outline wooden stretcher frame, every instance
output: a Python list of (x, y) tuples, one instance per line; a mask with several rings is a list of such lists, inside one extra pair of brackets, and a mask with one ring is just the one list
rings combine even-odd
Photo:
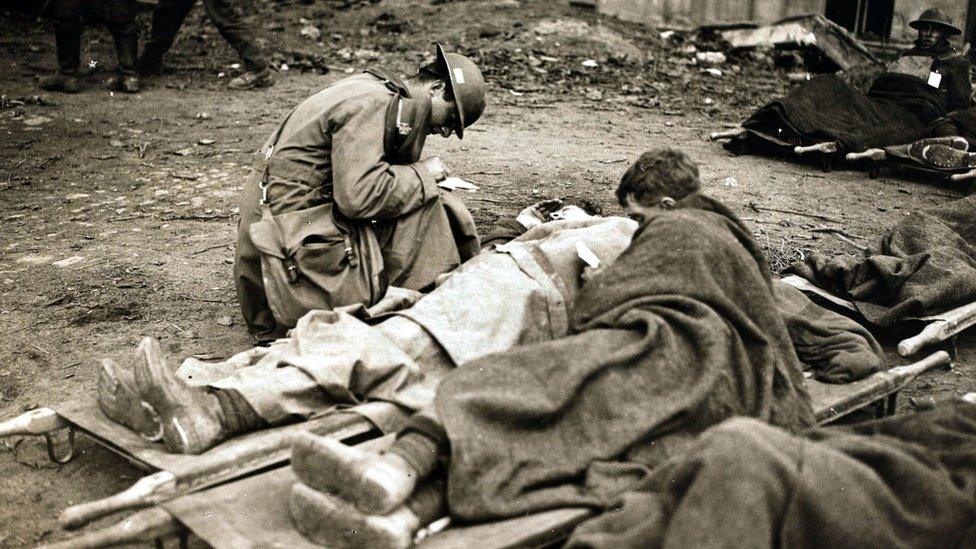
[[(962, 332), (976, 324), (976, 303), (969, 303), (940, 314), (923, 317), (911, 320), (925, 323), (925, 327), (917, 334), (901, 341), (897, 347), (898, 354), (903, 357), (909, 357), (932, 345), (943, 344), (952, 357), (956, 357), (956, 338)], [(853, 313), (857, 318), (861, 315), (853, 303), (816, 286), (806, 279), (796, 275), (782, 277), (782, 281), (795, 287), (805, 293), (813, 295), (842, 309)], [(855, 319), (863, 322), (863, 317)]]
[(754, 129), (738, 128), (730, 130), (709, 133), (709, 141), (731, 140), (728, 148), (735, 154), (745, 154), (748, 148), (748, 139), (756, 138), (778, 149), (801, 156), (819, 153), (823, 172), (831, 172), (837, 160), (842, 159), (850, 163), (869, 161), (868, 175), (873, 179), (878, 177), (883, 166), (890, 165), (906, 168), (925, 173), (952, 183), (959, 183), (976, 180), (976, 169), (941, 170), (928, 167), (900, 156), (890, 154), (882, 148), (873, 148), (865, 151), (844, 153), (840, 144), (835, 141), (827, 141), (805, 145), (795, 145), (771, 135)]
[[(274, 532), (273, 538), (255, 539), (243, 532), (240, 526), (256, 527), (260, 536), (270, 536), (268, 528), (288, 520), (288, 491), (296, 479), (289, 466), (275, 469), (208, 489), (189, 493), (136, 513), (117, 524), (48, 546), (47, 549), (75, 549), (110, 546), (136, 542), (157, 542), (164, 537), (178, 535), (183, 541), (190, 532), (215, 548), (263, 547), (274, 546), (300, 549), (313, 546), (287, 523), (283, 530)], [(564, 540), (576, 526), (592, 514), (591, 510), (583, 508), (563, 508), (503, 521), (460, 527), (449, 527), (422, 540), (416, 547), (428, 549), (444, 549), (460, 547), (497, 548), (546, 546)], [(898, 392), (923, 372), (939, 367), (949, 367), (952, 362), (947, 352), (939, 351), (915, 363), (896, 367), (851, 384), (833, 385), (807, 379), (806, 383), (813, 399), (817, 423), (828, 424), (856, 410), (872, 407), (878, 417), (893, 413)], [(361, 443), (360, 447), (378, 449), (389, 443), (389, 436)]]
[[(307, 431), (349, 442), (378, 436), (385, 430), (397, 430), (407, 416), (394, 404), (377, 402), (328, 412), (304, 422), (261, 430), (231, 439), (199, 455), (170, 454), (160, 444), (146, 441), (128, 429), (107, 419), (94, 401), (33, 410), (0, 424), (0, 436), (42, 435), (46, 438), (49, 458), (63, 464), (72, 458), (75, 433), (80, 431), (98, 444), (121, 456), (139, 468), (153, 473), (140, 479), (128, 489), (106, 498), (69, 507), (61, 514), (61, 525), (68, 529), (81, 527), (96, 519), (119, 511), (150, 505), (287, 463), (290, 457), (289, 436), (293, 432)], [(69, 450), (58, 453), (53, 437), (57, 431), (66, 431)]]

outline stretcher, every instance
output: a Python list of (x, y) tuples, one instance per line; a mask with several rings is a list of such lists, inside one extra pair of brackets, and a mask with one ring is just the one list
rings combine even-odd
[[(838, 160), (844, 160), (850, 163), (867, 163), (869, 176), (876, 179), (883, 167), (888, 166), (907, 168), (916, 171), (954, 183), (959, 183), (976, 180), (976, 169), (967, 167), (937, 168), (913, 158), (908, 151), (911, 144), (894, 145), (882, 148), (874, 148), (863, 151), (845, 151), (842, 145), (836, 141), (813, 142), (797, 137), (776, 136), (751, 128), (737, 128), (732, 130), (711, 132), (708, 137), (712, 141), (728, 140), (726, 148), (735, 154), (747, 154), (756, 142), (786, 154), (792, 154), (798, 157), (819, 157), (823, 172), (830, 172)], [(955, 146), (959, 143), (966, 143), (960, 138), (939, 138), (941, 142)]]
[[(76, 538), (47, 546), (48, 549), (74, 549), (110, 546), (136, 542), (152, 542), (175, 534), (183, 539), (190, 533), (216, 548), (269, 547), (305, 548), (314, 546), (297, 532), (291, 524), (288, 506), (290, 488), (296, 479), (290, 467), (280, 467), (228, 483), (169, 499), (106, 528), (88, 532)], [(448, 527), (421, 540), (417, 546), (423, 548), (445, 548), (468, 547), (489, 548), (546, 546), (563, 540), (581, 522), (590, 516), (593, 511), (582, 508), (564, 508), (503, 521), (474, 525)], [(949, 354), (939, 351), (913, 364), (896, 367), (851, 384), (831, 385), (807, 378), (806, 383), (813, 399), (817, 421), (822, 424), (830, 423), (856, 410), (872, 407), (878, 415), (892, 414), (898, 392), (924, 371), (951, 365)], [(380, 449), (391, 442), (390, 436), (361, 443), (360, 447)]]
[[(909, 357), (929, 346), (943, 343), (952, 357), (956, 356), (956, 340), (958, 335), (976, 323), (976, 303), (969, 303), (936, 315), (931, 315), (910, 320), (923, 323), (924, 327), (918, 334), (900, 341), (897, 347), (898, 354), (903, 357)], [(816, 286), (806, 279), (796, 275), (783, 277), (782, 281), (793, 286), (818, 300), (852, 316), (861, 317), (856, 307), (853, 303)], [(863, 323), (866, 321), (862, 318), (855, 318)]]
[(272, 467), (286, 463), (290, 455), (289, 434), (298, 431), (308, 431), (349, 442), (365, 439), (398, 429), (406, 418), (404, 412), (394, 404), (376, 402), (333, 411), (304, 422), (261, 430), (231, 439), (199, 455), (174, 454), (166, 452), (161, 443), (149, 442), (105, 416), (93, 401), (36, 409), (0, 424), (0, 436), (40, 435), (45, 437), (49, 459), (63, 464), (72, 458), (75, 433), (80, 432), (145, 471), (152, 472), (124, 491), (107, 498), (70, 507), (62, 513), (61, 524), (68, 529), (80, 527), (96, 519), (118, 511), (149, 505)]

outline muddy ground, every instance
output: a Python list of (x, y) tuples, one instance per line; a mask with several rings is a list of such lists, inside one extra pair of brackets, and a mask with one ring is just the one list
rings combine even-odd
[[(152, 81), (137, 95), (112, 94), (103, 86), (114, 64), (110, 38), (102, 29), (86, 32), (82, 58), (94, 66), (82, 94), (41, 94), (34, 78), (55, 66), (50, 26), (19, 14), (0, 13), (0, 233), (0, 419), (37, 407), (92, 397), (100, 358), (128, 359), (141, 336), (156, 336), (175, 359), (195, 354), (224, 358), (251, 345), (239, 317), (231, 276), (238, 196), (254, 154), (279, 119), (298, 101), (336, 79), (377, 62), (405, 70), (427, 57), (434, 39), (479, 58), (491, 83), (488, 111), (462, 142), (431, 137), (427, 151), (441, 156), (454, 172), (480, 184), (481, 192), (463, 196), (482, 229), (543, 197), (589, 199), (615, 214), (612, 190), (629, 161), (650, 146), (678, 145), (701, 163), (705, 190), (726, 202), (751, 225), (776, 269), (810, 250), (847, 254), (856, 250), (821, 227), (839, 228), (863, 245), (913, 209), (941, 204), (968, 192), (908, 173), (886, 172), (874, 180), (857, 171), (834, 170), (754, 156), (734, 156), (704, 138), (709, 131), (731, 127), (752, 109), (788, 87), (785, 76), (763, 60), (730, 58), (718, 76), (702, 73), (686, 43), (661, 39), (656, 31), (611, 20), (555, 1), (440, 2), (397, 0), (306, 3), (263, 0), (246, 8), (261, 41), (274, 55), (279, 85), (257, 92), (230, 92), (224, 88), (238, 61), (196, 8), (169, 59), (170, 73)], [(76, 460), (59, 467), (48, 463), (41, 438), (6, 439), (0, 443), (0, 546), (28, 546), (64, 537), (55, 520), (65, 506), (119, 492), (140, 476), (140, 471), (81, 437)], [(948, 398), (976, 389), (976, 358), (970, 338), (963, 338), (956, 370), (925, 375), (907, 393), (919, 401)], [(809, 214), (799, 215), (752, 209), (755, 205)]]

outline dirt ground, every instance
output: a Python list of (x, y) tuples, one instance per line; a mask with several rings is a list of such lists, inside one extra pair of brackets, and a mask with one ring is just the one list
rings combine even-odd
[[(34, 78), (55, 66), (51, 27), (19, 14), (0, 12), (0, 293), (0, 419), (34, 408), (92, 397), (100, 358), (128, 359), (141, 336), (157, 337), (176, 360), (191, 355), (225, 357), (251, 346), (236, 305), (231, 274), (238, 197), (254, 154), (277, 122), (302, 98), (342, 76), (379, 62), (404, 70), (427, 57), (434, 39), (479, 58), (491, 83), (488, 110), (462, 141), (430, 137), (427, 152), (441, 156), (454, 172), (481, 185), (481, 192), (463, 196), (482, 229), (543, 197), (589, 199), (614, 214), (613, 189), (629, 161), (651, 146), (680, 145), (701, 163), (705, 190), (727, 203), (752, 226), (776, 269), (809, 250), (851, 254), (855, 249), (819, 227), (841, 228), (863, 245), (912, 210), (944, 203), (967, 192), (906, 173), (887, 172), (873, 181), (859, 171), (822, 172), (816, 164), (801, 165), (755, 156), (733, 156), (704, 137), (712, 130), (727, 128), (787, 86), (785, 76), (758, 61), (730, 59), (721, 77), (702, 73), (684, 44), (661, 41), (656, 31), (603, 18), (560, 2), (504, 0), (439, 3), (412, 0), (293, 2), (263, 0), (247, 9), (279, 69), (277, 87), (254, 92), (231, 92), (224, 87), (237, 59), (196, 8), (168, 61), (173, 72), (153, 80), (137, 95), (112, 94), (103, 86), (114, 64), (110, 38), (102, 29), (86, 32), (82, 59), (95, 65), (82, 94), (41, 94)], [(81, 436), (74, 461), (60, 467), (49, 464), (39, 437), (0, 441), (0, 546), (28, 546), (65, 537), (55, 520), (65, 506), (117, 493), (142, 475), (134, 468)], [(970, 338), (963, 338), (955, 370), (924, 375), (907, 393), (918, 402), (952, 397), (976, 389), (976, 355)], [(749, 203), (823, 217), (754, 210)]]

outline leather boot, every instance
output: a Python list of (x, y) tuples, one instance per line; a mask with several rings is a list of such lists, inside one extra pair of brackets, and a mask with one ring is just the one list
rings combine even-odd
[(162, 440), (162, 427), (159, 416), (151, 406), (141, 400), (137, 394), (134, 375), (131, 369), (120, 367), (109, 359), (103, 360), (98, 383), (98, 404), (103, 413), (112, 420), (131, 429), (147, 440), (152, 441)]
[(138, 396), (158, 413), (162, 424), (163, 442), (168, 451), (175, 453), (198, 454), (214, 446), (226, 436), (223, 426), (221, 409), (217, 397), (204, 388), (192, 387), (177, 377), (167, 365), (158, 343), (153, 338), (143, 338), (137, 352), (140, 358), (135, 364), (134, 374)]

